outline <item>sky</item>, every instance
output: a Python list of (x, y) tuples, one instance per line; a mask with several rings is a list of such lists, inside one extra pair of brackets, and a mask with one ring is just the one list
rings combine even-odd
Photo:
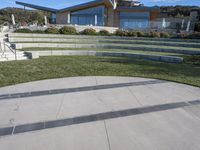
[[(44, 6), (57, 9), (64, 8), (70, 6), (77, 5), (75, 4), (80, 4), (86, 2), (91, 1), (93, 0), (17, 0), (19, 1), (37, 5)], [(144, 3), (145, 6), (153, 6), (158, 5), (156, 6), (177, 5), (187, 5), (200, 6), (200, 0), (140, 0), (140, 2)], [(20, 7), (20, 6), (15, 4), (15, 0), (0, 0), (0, 8), (11, 7)]]

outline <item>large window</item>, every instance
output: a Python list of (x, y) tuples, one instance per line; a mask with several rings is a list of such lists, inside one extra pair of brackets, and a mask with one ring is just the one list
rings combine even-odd
[(124, 28), (137, 29), (148, 28), (149, 26), (149, 16), (150, 18), (149, 12), (121, 12), (120, 15), (120, 28)]
[(56, 14), (54, 13), (52, 13), (50, 17), (50, 23), (55, 24), (56, 24)]
[(104, 6), (97, 6), (99, 7), (95, 7), (91, 8), (78, 11), (72, 12), (71, 13), (71, 24), (84, 25), (103, 26), (104, 24)]

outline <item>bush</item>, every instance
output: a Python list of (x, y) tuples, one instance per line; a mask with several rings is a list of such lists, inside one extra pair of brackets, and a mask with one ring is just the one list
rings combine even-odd
[(129, 30), (127, 33), (127, 37), (128, 36), (136, 37), (137, 36), (137, 32), (133, 30)]
[(145, 34), (141, 31), (137, 31), (137, 37), (145, 37)]
[(52, 34), (58, 34), (59, 32), (59, 30), (58, 29), (54, 27), (49, 27), (51, 28), (47, 28), (45, 31), (45, 33)]
[(166, 32), (161, 32), (160, 35), (161, 38), (170, 38), (170, 34)]
[(100, 35), (105, 36), (109, 36), (110, 35), (109, 31), (105, 30), (100, 30), (99, 33)]
[(25, 28), (23, 29), (18, 29), (14, 31), (17, 33), (31, 33), (33, 32), (29, 29)]
[(150, 33), (149, 31), (149, 37), (155, 38), (159, 38), (160, 37), (160, 33), (158, 32), (151, 31)]
[(184, 39), (188, 38), (188, 34), (186, 33), (177, 33), (175, 37), (175, 38), (179, 38)]
[(88, 29), (84, 29), (81, 33), (81, 34), (88, 35), (97, 35), (97, 33), (95, 29), (91, 28), (86, 28)]
[(192, 33), (189, 37), (189, 38), (194, 39), (200, 39), (200, 32), (196, 32)]
[(62, 34), (67, 34), (71, 35), (72, 34), (76, 34), (77, 32), (75, 27), (71, 26), (65, 26), (63, 27), (58, 31)]
[(44, 34), (45, 32), (41, 30), (36, 30), (32, 31), (32, 33)]
[(126, 30), (122, 30), (118, 29), (117, 31), (116, 29), (115, 35), (120, 36), (128, 36), (128, 31)]
[(195, 24), (195, 31), (200, 32), (200, 22), (199, 22)]

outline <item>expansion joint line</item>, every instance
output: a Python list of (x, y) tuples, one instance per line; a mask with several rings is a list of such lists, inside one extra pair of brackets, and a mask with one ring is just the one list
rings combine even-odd
[(106, 121), (104, 119), (104, 123), (106, 135), (108, 144), (109, 150), (111, 150), (111, 146), (109, 137), (106, 124)]

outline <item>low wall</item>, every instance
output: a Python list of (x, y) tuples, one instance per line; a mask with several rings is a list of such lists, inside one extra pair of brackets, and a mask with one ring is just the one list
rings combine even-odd
[(182, 57), (170, 56), (155, 55), (151, 54), (141, 54), (137, 53), (115, 52), (108, 52), (104, 51), (100, 52), (92, 51), (66, 51), (64, 50), (60, 51), (57, 50), (53, 51), (31, 51), (25, 52), (30, 58), (30, 55), (32, 59), (37, 58), (40, 56), (56, 56), (73, 55), (81, 55), (98, 56), (102, 56), (119, 57), (127, 57), (141, 59), (151, 60), (164, 62), (171, 63), (181, 63), (183, 62), (183, 58)]
[(113, 40), (99, 39), (74, 39), (56, 38), (26, 38), (10, 37), (9, 40), (9, 42), (13, 43), (17, 42), (19, 43), (28, 42), (32, 43), (33, 42), (40, 42), (55, 43), (59, 43), (63, 42), (68, 43), (101, 43), (108, 43), (112, 44), (116, 43), (121, 44), (137, 44), (152, 45), (169, 46), (176, 46), (185, 47), (196, 48), (200, 48), (200, 42), (199, 44), (195, 44), (191, 43), (192, 44), (184, 43), (179, 43), (173, 42), (171, 43), (157, 42), (145, 41), (146, 42), (139, 40), (131, 40), (133, 41), (128, 40), (112, 39)]
[(198, 39), (179, 39), (163, 38), (151, 38), (135, 37), (129, 37), (113, 36), (97, 36), (81, 35), (70, 35), (54, 34), (37, 34), (33, 33), (35, 34), (29, 33), (11, 33), (8, 35), (10, 38), (17, 37), (29, 37), (38, 38), (43, 37), (58, 38), (79, 39), (86, 39), (84, 38), (93, 39), (119, 39), (136, 40), (141, 40), (158, 41), (163, 41), (180, 42), (190, 42), (195, 43), (193, 42), (200, 43), (200, 40)]
[(119, 49), (134, 50), (132, 51), (137, 50), (149, 51), (164, 52), (176, 53), (183, 54), (200, 54), (200, 50), (186, 50), (165, 48), (156, 48), (152, 47), (136, 46), (120, 46), (116, 45), (102, 44), (72, 44), (54, 43), (21, 43), (19, 44), (12, 44), (12, 47), (16, 49), (28, 48), (33, 47), (37, 47), (57, 48), (97, 48), (114, 49)]

